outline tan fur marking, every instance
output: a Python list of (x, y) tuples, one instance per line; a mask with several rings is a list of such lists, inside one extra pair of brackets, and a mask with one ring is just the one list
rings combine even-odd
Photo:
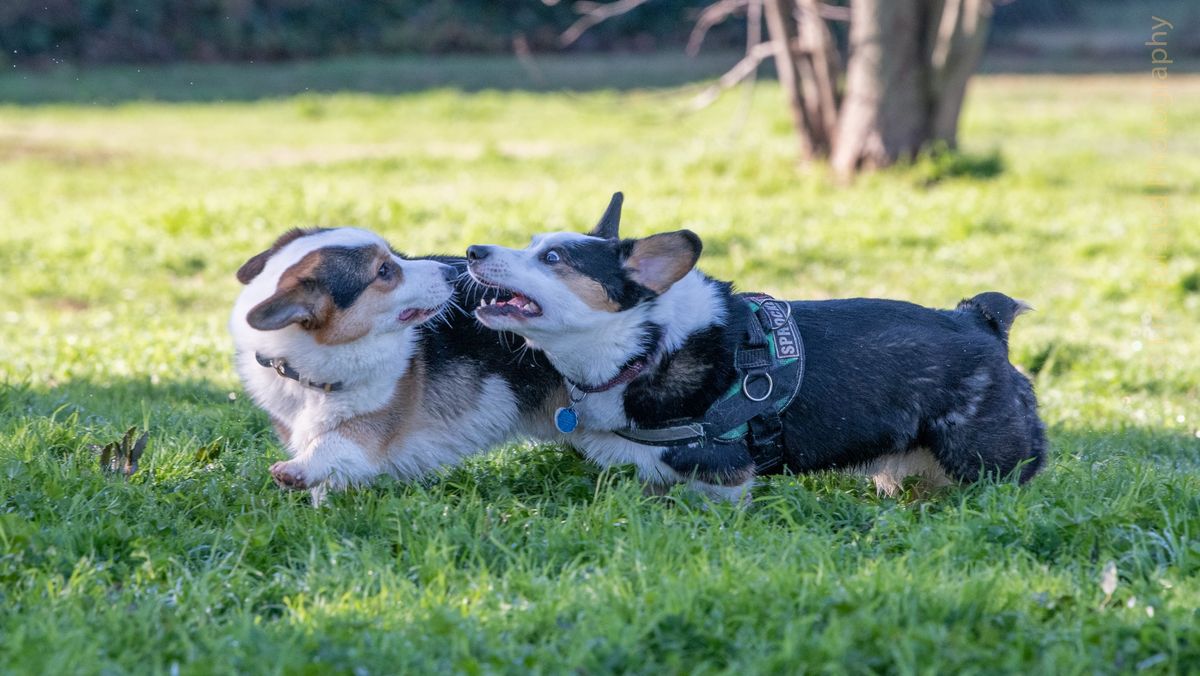
[(317, 271), (325, 260), (324, 249), (317, 249), (307, 254), (282, 273), (277, 284), (277, 290), (291, 289), (300, 286), (304, 279), (314, 279)]
[(920, 448), (910, 452), (891, 454), (874, 459), (859, 468), (859, 472), (870, 477), (878, 493), (890, 497), (896, 497), (903, 489), (903, 481), (909, 477), (916, 477), (920, 479), (925, 490), (931, 490), (950, 485), (954, 483), (928, 449)]
[[(312, 321), (302, 324), (302, 328), (311, 332), (318, 343), (327, 345), (344, 344), (357, 340), (369, 334), (379, 313), (386, 308), (387, 296), (401, 282), (402, 272), (398, 266), (390, 280), (375, 279), (348, 308), (338, 308), (331, 298), (317, 287), (306, 288), (303, 280), (317, 278), (323, 265), (327, 262), (322, 250), (318, 249), (306, 255), (282, 274), (272, 299), (287, 298), (288, 302), (295, 303), (307, 307), (313, 317)], [(374, 270), (390, 257), (390, 253), (380, 248), (362, 272), (363, 276), (374, 275)]]
[(282, 444), (287, 445), (291, 439), (291, 429), (284, 421), (274, 416), (270, 416), (270, 420)]
[(560, 265), (554, 268), (555, 272), (572, 293), (593, 309), (606, 312), (616, 312), (620, 309), (618, 304), (610, 298), (602, 285), (595, 280), (579, 272), (568, 265)]
[[(317, 343), (328, 345), (345, 344), (359, 339), (369, 334), (373, 327), (376, 319), (388, 303), (387, 297), (400, 283), (401, 273), (398, 267), (390, 280), (375, 279), (349, 308), (338, 308), (332, 302), (328, 303), (329, 312), (313, 335)], [(381, 250), (372, 260), (368, 269), (374, 271), (391, 255)]]
[(422, 360), (414, 358), (407, 373), (400, 379), (392, 396), (383, 407), (375, 411), (346, 420), (339, 425), (338, 432), (368, 451), (382, 464), (388, 461), (391, 448), (420, 425), (422, 416), (421, 404), (425, 397), (427, 385), (426, 369)]
[(323, 231), (319, 228), (309, 229), (294, 228), (281, 235), (269, 249), (258, 254), (249, 259), (239, 269), (236, 274), (238, 280), (243, 284), (248, 284), (261, 273), (269, 259), (282, 248), (301, 237)]
[[(261, 312), (266, 308), (279, 308), (284, 305), (296, 305), (306, 309), (313, 318), (299, 323), (306, 330), (310, 330), (320, 325), (333, 303), (317, 289), (305, 287), (302, 280), (311, 276), (313, 271), (319, 266), (322, 258), (319, 250), (308, 254), (282, 274), (273, 295), (250, 311), (248, 321), (256, 328), (264, 328), (257, 323), (256, 314), (268, 317), (277, 314), (273, 311)], [(281, 328), (281, 326), (273, 326), (270, 328)]]

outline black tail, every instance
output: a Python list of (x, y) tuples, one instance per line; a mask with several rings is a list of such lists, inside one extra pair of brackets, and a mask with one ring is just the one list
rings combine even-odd
[(984, 292), (969, 299), (961, 300), (957, 307), (958, 311), (971, 311), (977, 313), (985, 323), (1000, 339), (1007, 347), (1008, 335), (1011, 327), (1017, 316), (1032, 309), (1028, 304), (998, 292)]

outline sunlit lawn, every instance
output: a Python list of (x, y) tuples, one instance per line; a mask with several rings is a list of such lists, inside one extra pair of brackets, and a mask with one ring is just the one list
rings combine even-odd
[[(506, 61), (344, 62), (281, 67), (187, 67), (188, 86), (174, 69), (1, 77), (0, 126), (0, 672), (251, 671), (390, 673), (433, 669), (463, 672), (965, 672), (1077, 673), (1200, 670), (1200, 162), (1200, 78), (1175, 77), (1166, 111), (1151, 108), (1148, 76), (986, 76), (975, 80), (963, 130), (965, 156), (928, 160), (838, 188), (820, 169), (801, 169), (777, 87), (761, 84), (747, 113), (737, 92), (699, 113), (686, 113), (693, 90), (611, 90), (603, 82), (680, 82), (695, 76), (676, 57), (580, 62), (584, 92), (521, 92), (533, 75)], [(772, 479), (745, 512), (679, 492), (666, 502), (644, 499), (631, 471), (601, 473), (562, 447), (512, 445), (418, 487), (390, 482), (335, 498), (321, 511), (271, 485), (266, 469), (282, 453), (264, 418), (243, 396), (232, 369), (225, 320), (238, 288), (233, 271), (292, 226), (353, 224), (377, 230), (406, 252), (457, 252), (474, 242), (521, 244), (535, 231), (587, 228), (615, 189), (625, 190), (628, 235), (689, 227), (705, 239), (704, 270), (792, 299), (882, 295), (943, 307), (982, 290), (1000, 289), (1037, 307), (1013, 328), (1013, 359), (1035, 378), (1054, 451), (1046, 472), (1028, 486), (988, 485), (946, 491), (928, 500), (878, 498), (862, 478), (825, 475)], [(151, 431), (142, 470), (129, 481), (103, 475), (91, 447), (136, 426)], [(310, 82), (406, 93), (308, 94), (255, 101), (255, 95), (301, 91)], [(552, 62), (547, 87), (563, 86), (575, 71)], [(1108, 561), (1119, 573), (1110, 599), (1099, 582)], [(453, 83), (515, 90), (459, 93)], [(152, 95), (185, 103), (137, 102)]]

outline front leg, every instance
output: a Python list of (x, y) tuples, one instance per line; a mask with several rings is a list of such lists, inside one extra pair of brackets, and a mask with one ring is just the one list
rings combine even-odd
[(319, 435), (302, 448), (291, 460), (277, 462), (271, 466), (270, 471), (273, 478), (280, 487), (291, 490), (309, 490), (313, 492), (314, 503), (319, 503), (329, 489), (340, 490), (348, 486), (368, 483), (384, 470), (379, 461), (379, 454), (372, 453), (361, 445), (335, 431)]
[(742, 483), (731, 485), (718, 485), (694, 480), (689, 482), (689, 487), (715, 501), (726, 501), (744, 508), (749, 506), (752, 500), (752, 489), (756, 480), (751, 477)]
[(744, 443), (724, 443), (712, 441), (702, 446), (681, 446), (667, 449), (661, 460), (700, 491), (710, 495), (736, 501), (741, 500), (753, 484), (756, 465)]

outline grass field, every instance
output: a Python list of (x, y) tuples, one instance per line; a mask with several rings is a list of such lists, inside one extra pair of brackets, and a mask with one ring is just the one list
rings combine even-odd
[[(700, 114), (685, 113), (689, 92), (600, 87), (609, 61), (588, 62), (589, 91), (533, 93), (511, 88), (529, 77), (513, 64), (407, 62), (426, 81), (451, 85), (466, 74), (511, 91), (444, 89), (267, 97), (317, 81), (336, 84), (347, 64), (190, 70), (208, 84), (197, 93), (172, 70), (0, 76), (0, 120), (0, 673), (232, 672), (337, 673), (457, 672), (1018, 673), (1193, 672), (1200, 670), (1200, 131), (1200, 78), (1170, 79), (1171, 104), (1153, 109), (1148, 76), (987, 76), (977, 79), (964, 116), (964, 155), (925, 160), (838, 188), (821, 169), (799, 169), (778, 89), (762, 84), (745, 114), (736, 92)], [(522, 244), (533, 231), (588, 227), (616, 188), (625, 190), (627, 234), (691, 227), (707, 244), (701, 267), (717, 276), (787, 297), (889, 296), (944, 307), (981, 290), (1000, 289), (1036, 305), (1013, 329), (1013, 360), (1034, 376), (1053, 445), (1047, 471), (1026, 487), (995, 483), (945, 491), (927, 500), (879, 498), (860, 477), (822, 475), (769, 479), (744, 511), (678, 491), (665, 501), (645, 499), (631, 471), (600, 472), (563, 447), (514, 444), (419, 486), (393, 482), (335, 497), (323, 510), (273, 487), (266, 470), (282, 453), (263, 416), (239, 391), (225, 327), (238, 265), (291, 226), (354, 224), (378, 230), (408, 252), (459, 252), (472, 242)], [(101, 473), (92, 445), (113, 440), (133, 425), (151, 431), (143, 469), (128, 481)], [(676, 60), (639, 59), (648, 81), (669, 83)], [(1116, 587), (1106, 595), (1103, 570), (1112, 563)]]

